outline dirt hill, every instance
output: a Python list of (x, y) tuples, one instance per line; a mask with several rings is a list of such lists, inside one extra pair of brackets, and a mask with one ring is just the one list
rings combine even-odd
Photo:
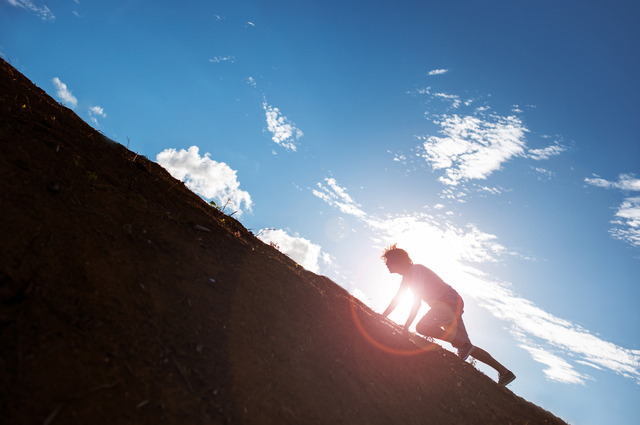
[(285, 424), (563, 424), (561, 420), (503, 388), (469, 364), (436, 345), (420, 351), (390, 323), (385, 321), (330, 280), (307, 271), (273, 247), (263, 243), (233, 218), (210, 206), (157, 164), (104, 137), (0, 59), (0, 416), (5, 424)]

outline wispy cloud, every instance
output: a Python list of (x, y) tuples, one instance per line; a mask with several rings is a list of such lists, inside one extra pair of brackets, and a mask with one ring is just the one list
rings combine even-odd
[(209, 60), (210, 62), (215, 63), (219, 63), (227, 61), (229, 61), (230, 63), (234, 63), (235, 61), (235, 57), (233, 56), (227, 56), (225, 57), (221, 56), (217, 56), (210, 59)]
[(56, 94), (61, 100), (69, 105), (74, 109), (77, 105), (77, 98), (73, 96), (71, 92), (65, 84), (61, 82), (61, 81), (58, 77), (54, 77), (52, 81), (56, 89)]
[(252, 203), (249, 193), (240, 189), (235, 170), (231, 169), (227, 164), (210, 159), (209, 152), (200, 158), (198, 146), (192, 146), (187, 150), (166, 149), (156, 156), (156, 161), (168, 171), (175, 178), (184, 181), (188, 188), (208, 199), (215, 199), (219, 205), (224, 205), (228, 202), (231, 209), (237, 211), (239, 216), (244, 211), (251, 211)]
[(288, 149), (294, 151), (297, 149), (295, 141), (296, 141), (303, 136), (303, 132), (300, 130), (284, 116), (282, 114), (279, 109), (267, 104), (266, 100), (263, 105), (265, 112), (268, 129), (268, 131), (273, 134), (272, 139), (275, 143)]
[(496, 317), (509, 324), (509, 330), (521, 347), (529, 352), (534, 360), (545, 365), (544, 372), (548, 379), (564, 383), (581, 384), (592, 378), (576, 369), (578, 365), (607, 369), (640, 382), (640, 350), (630, 350), (603, 340), (581, 327), (551, 314), (515, 293), (511, 284), (496, 279), (468, 264), (500, 261), (503, 256), (513, 254), (498, 242), (498, 237), (483, 232), (474, 225), (461, 228), (435, 217), (423, 213), (407, 214), (381, 218), (369, 214), (333, 179), (325, 179), (325, 184), (319, 184), (320, 190), (313, 190), (313, 194), (343, 212), (352, 215), (371, 229), (373, 242), (380, 247), (397, 242), (399, 246), (407, 250), (415, 262), (427, 264), (466, 297), (472, 297)]
[[(438, 180), (451, 188), (440, 195), (455, 198), (463, 202), (461, 198), (466, 195), (462, 189), (467, 182), (474, 180), (485, 180), (511, 160), (519, 158), (541, 161), (564, 153), (567, 149), (563, 144), (557, 141), (550, 145), (542, 148), (528, 148), (527, 143), (527, 136), (530, 132), (519, 115), (513, 114), (501, 115), (492, 111), (490, 106), (486, 104), (473, 108), (474, 99), (464, 101), (458, 96), (445, 93), (434, 93), (427, 88), (416, 92), (420, 94), (426, 94), (435, 99), (451, 102), (452, 108), (461, 111), (454, 113), (434, 113), (427, 111), (424, 115), (439, 128), (436, 135), (415, 135), (422, 143), (417, 149), (418, 155), (428, 163), (433, 171), (443, 170), (443, 174)], [(472, 110), (467, 115), (464, 110)], [(452, 191), (456, 186), (458, 193)], [(516, 112), (523, 112), (514, 107)], [(546, 175), (552, 176), (553, 172)]]
[[(534, 360), (547, 366), (543, 371), (549, 380), (569, 384), (583, 384), (585, 380), (591, 380), (592, 378), (586, 374), (582, 374), (576, 371), (571, 364), (564, 359), (548, 349), (536, 345), (526, 338), (518, 346), (529, 352)], [(576, 363), (585, 364), (586, 362), (577, 361)]]
[(55, 20), (55, 17), (51, 11), (44, 2), (43, 6), (37, 6), (33, 1), (29, 0), (8, 0), (9, 4), (16, 7), (20, 7), (30, 11), (37, 14), (43, 21), (51, 21)]
[(406, 94), (414, 95), (419, 94), (419, 95), (430, 94), (431, 87), (424, 87), (426, 88), (418, 89), (417, 89), (413, 91), (407, 91)]
[(328, 204), (337, 208), (344, 213), (352, 215), (361, 218), (367, 215), (360, 209), (360, 205), (355, 202), (347, 193), (345, 188), (340, 187), (334, 178), (326, 178), (325, 181), (327, 185), (326, 186), (321, 183), (317, 184), (318, 188), (312, 191), (314, 195), (328, 203)]
[(616, 227), (611, 230), (612, 236), (616, 238), (624, 241), (636, 247), (640, 247), (640, 197), (636, 197), (634, 198), (627, 198), (621, 205), (616, 213), (617, 219), (611, 222), (621, 227)]
[(526, 147), (525, 136), (528, 130), (517, 116), (505, 116), (491, 115), (487, 117), (465, 116), (455, 114), (442, 116), (434, 122), (441, 126), (440, 136), (421, 137), (424, 141), (422, 157), (436, 170), (443, 169), (446, 174), (438, 179), (444, 184), (454, 186), (472, 179), (485, 179), (494, 172), (500, 169), (503, 163), (515, 157), (524, 155)]
[(544, 160), (548, 159), (553, 156), (559, 155), (566, 151), (566, 147), (558, 144), (555, 144), (542, 149), (532, 149), (528, 150), (528, 157), (535, 160)]
[(596, 186), (609, 189), (617, 189), (625, 191), (640, 191), (640, 179), (636, 178), (633, 174), (621, 174), (617, 182), (608, 181), (599, 177), (600, 176), (594, 176), (594, 178), (585, 178), (585, 182), (590, 184)]
[(538, 172), (538, 179), (541, 180), (545, 179), (546, 180), (550, 179), (555, 176), (555, 173), (546, 169), (539, 167), (531, 167), (537, 174)]
[[(640, 197), (627, 197), (619, 207), (615, 215), (615, 219), (610, 222), (615, 225), (610, 231), (611, 235), (615, 238), (623, 241), (635, 247), (640, 247)], [(591, 185), (608, 189), (618, 189), (626, 192), (635, 191), (640, 191), (640, 179), (636, 178), (633, 174), (621, 174), (617, 182), (608, 181), (597, 176), (594, 178), (585, 178), (585, 182)]]
[[(417, 89), (412, 91), (408, 91), (405, 93), (412, 95), (430, 95), (432, 98), (441, 100), (446, 101), (451, 103), (452, 108), (456, 109), (461, 106), (462, 102), (459, 96), (440, 92), (434, 93), (431, 92), (431, 87), (424, 87), (426, 88)], [(465, 102), (467, 106), (471, 104), (473, 100), (469, 100)]]
[(332, 261), (331, 257), (327, 254), (322, 252), (321, 247), (304, 238), (297, 235), (293, 236), (290, 235), (284, 230), (265, 229), (259, 233), (259, 237), (263, 242), (276, 244), (279, 250), (290, 257), (295, 261), (306, 269), (317, 273), (320, 268), (320, 263), (327, 265), (331, 265)]
[(99, 117), (106, 118), (106, 114), (101, 106), (94, 106), (88, 109), (90, 110), (88, 111), (90, 119), (94, 124), (98, 125), (97, 117)]
[(446, 69), (436, 69), (429, 72), (428, 73), (429, 76), (437, 75), (441, 75), (446, 73), (450, 70)]
[(106, 113), (104, 111), (102, 107), (98, 106), (94, 106), (90, 108), (89, 109), (89, 113), (96, 116), (106, 117)]
[(458, 95), (451, 95), (444, 93), (434, 93), (433, 96), (434, 97), (449, 101), (452, 103), (452, 108), (456, 109), (461, 105), (461, 101)]
[[(83, 16), (78, 13), (78, 12), (74, 10), (74, 11), (70, 12), (73, 14), (77, 17), (80, 18)], [(76, 4), (80, 5), (80, 1), (78, 0), (73, 0)]]

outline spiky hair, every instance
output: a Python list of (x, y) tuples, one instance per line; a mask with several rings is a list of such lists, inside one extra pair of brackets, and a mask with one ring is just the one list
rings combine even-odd
[(390, 261), (408, 262), (410, 264), (414, 264), (413, 263), (407, 252), (403, 249), (397, 248), (397, 244), (392, 244), (384, 250), (384, 252), (381, 257), (386, 264), (389, 260)]

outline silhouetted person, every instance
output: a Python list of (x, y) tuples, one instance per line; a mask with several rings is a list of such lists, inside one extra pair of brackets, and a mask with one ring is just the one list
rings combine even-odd
[(386, 318), (397, 306), (406, 290), (410, 288), (414, 298), (413, 305), (404, 327), (405, 335), (415, 319), (423, 300), (430, 306), (430, 310), (422, 317), (416, 326), (416, 331), (420, 334), (449, 342), (458, 350), (458, 356), (464, 361), (471, 356), (495, 369), (499, 374), (498, 384), (504, 387), (515, 379), (515, 375), (492, 357), (488, 352), (472, 344), (466, 330), (461, 316), (463, 312), (464, 303), (459, 294), (433, 271), (421, 264), (414, 264), (405, 250), (397, 248), (395, 244), (387, 248), (382, 256), (390, 273), (397, 273), (403, 276), (398, 292), (382, 315)]

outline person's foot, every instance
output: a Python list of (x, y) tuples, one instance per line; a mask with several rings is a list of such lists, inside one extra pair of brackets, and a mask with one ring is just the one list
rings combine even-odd
[(505, 386), (512, 382), (512, 381), (516, 379), (516, 376), (510, 371), (506, 372), (508, 373), (503, 374), (499, 374), (498, 384), (501, 386)]
[(473, 351), (475, 347), (469, 342), (458, 349), (458, 357), (463, 361), (465, 361)]

